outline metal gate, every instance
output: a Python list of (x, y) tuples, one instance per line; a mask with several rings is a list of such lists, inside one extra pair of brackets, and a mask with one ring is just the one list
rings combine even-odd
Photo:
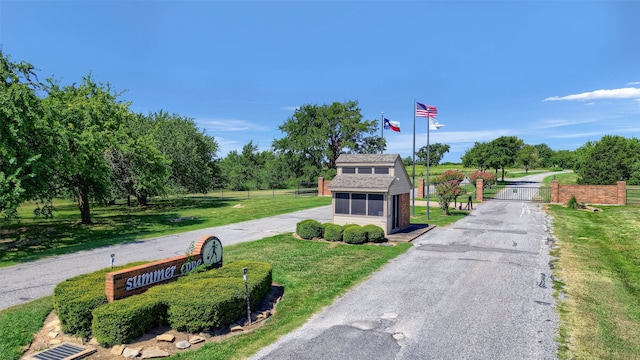
[(502, 200), (521, 201), (525, 201), (549, 203), (551, 199), (551, 187), (530, 187), (514, 185), (494, 185), (489, 188), (485, 188), (483, 192), (483, 198), (486, 200)]
[(626, 204), (631, 205), (640, 205), (640, 188), (627, 188), (626, 193)]

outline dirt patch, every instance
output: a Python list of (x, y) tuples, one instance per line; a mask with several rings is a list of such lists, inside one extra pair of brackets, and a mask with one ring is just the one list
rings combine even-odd
[[(236, 335), (249, 332), (262, 326), (267, 318), (275, 313), (277, 304), (283, 296), (284, 288), (278, 284), (273, 284), (269, 293), (257, 309), (252, 309), (252, 321), (251, 326), (243, 319), (229, 327), (221, 328), (195, 334), (177, 331), (165, 326), (155, 327), (144, 335), (124, 346), (131, 349), (141, 349), (141, 356), (147, 350), (153, 348), (165, 352), (170, 356), (179, 352), (198, 349), (208, 342), (218, 342)], [(80, 344), (98, 350), (87, 359), (104, 360), (121, 360), (125, 357), (111, 352), (117, 347), (106, 348), (97, 344), (94, 338), (84, 339), (66, 334), (60, 330), (60, 323), (56, 313), (52, 311), (47, 317), (42, 327), (24, 353), (22, 359), (28, 359), (32, 355), (62, 343)], [(177, 342), (192, 340), (198, 336), (205, 340), (196, 344), (191, 344), (187, 350), (181, 350), (176, 347)], [(173, 342), (159, 341), (155, 338), (160, 335), (169, 335), (175, 337)]]

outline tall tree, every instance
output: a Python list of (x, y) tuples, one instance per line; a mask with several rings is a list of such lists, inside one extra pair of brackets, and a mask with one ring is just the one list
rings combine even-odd
[(577, 183), (584, 184), (610, 185), (616, 183), (616, 181), (630, 179), (635, 170), (635, 166), (640, 160), (640, 140), (633, 138), (628, 139), (621, 136), (604, 135), (599, 141), (593, 142), (589, 142), (576, 150), (577, 158), (575, 170), (579, 177)]
[(489, 149), (490, 155), (488, 161), (489, 166), (497, 171), (500, 169), (502, 170), (502, 181), (504, 181), (505, 167), (514, 165), (517, 161), (517, 154), (524, 144), (523, 141), (515, 136), (503, 136), (492, 140), (489, 144)]
[(181, 193), (205, 193), (214, 188), (219, 172), (216, 160), (218, 145), (213, 136), (210, 136), (199, 130), (193, 119), (161, 111), (149, 115), (154, 125), (153, 136), (155, 145), (170, 162), (170, 181), (173, 191)]
[(559, 167), (565, 169), (574, 169), (576, 161), (576, 156), (577, 156), (575, 151), (565, 150), (559, 150), (554, 152), (549, 161), (549, 165), (555, 167)]
[(540, 166), (545, 167), (549, 167), (553, 166), (551, 162), (551, 159), (555, 152), (555, 151), (550, 148), (547, 144), (543, 143), (535, 145), (534, 146), (538, 153), (539, 160)]
[(335, 169), (335, 161), (340, 154), (345, 152), (360, 153), (374, 153), (379, 151), (384, 144), (383, 139), (376, 135), (378, 128), (378, 120), (364, 120), (357, 101), (347, 101), (343, 103), (335, 102), (330, 105), (304, 105), (298, 108), (291, 117), (278, 128), (286, 134), (284, 138), (273, 141), (273, 148), (281, 155), (286, 153), (285, 159), (289, 160), (297, 175), (305, 180), (310, 181), (319, 175), (324, 168)]
[[(429, 144), (429, 166), (437, 166), (441, 162), (443, 157), (445, 153), (449, 152), (450, 146), (446, 144), (437, 143), (433, 144)], [(427, 146), (422, 146), (416, 153), (420, 161), (421, 162), (426, 164), (427, 156)]]
[(522, 165), (525, 169), (525, 173), (528, 173), (529, 168), (535, 166), (539, 161), (538, 151), (536, 147), (531, 145), (525, 145), (517, 152), (517, 162)]
[(11, 61), (10, 57), (0, 51), (0, 213), (8, 217), (17, 216), (17, 207), (26, 200), (38, 199), (45, 200), (52, 198), (52, 168), (54, 164), (51, 159), (50, 155), (53, 151), (52, 144), (54, 137), (52, 128), (44, 118), (44, 112), (41, 101), (37, 94), (42, 88), (42, 84), (38, 81), (33, 65), (24, 62), (16, 63)]
[(468, 167), (474, 167), (482, 171), (484, 171), (490, 168), (489, 163), (489, 159), (491, 154), (490, 147), (489, 143), (485, 142), (475, 142), (473, 147), (466, 150), (462, 157), (463, 166)]
[(57, 161), (56, 176), (60, 189), (72, 194), (77, 200), (81, 215), (82, 224), (91, 224), (90, 201), (106, 202), (110, 198), (111, 182), (111, 169), (104, 156), (109, 150), (117, 148), (116, 136), (130, 112), (128, 108), (129, 104), (117, 100), (119, 94), (113, 93), (109, 84), (98, 84), (88, 75), (80, 85), (61, 86), (57, 81), (49, 80), (48, 95), (43, 101), (46, 117), (56, 130), (58, 151), (50, 155)]

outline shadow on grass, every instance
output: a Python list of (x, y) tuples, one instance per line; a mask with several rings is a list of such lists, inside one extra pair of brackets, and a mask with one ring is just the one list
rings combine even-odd
[(30, 261), (48, 256), (63, 254), (133, 241), (159, 233), (175, 233), (190, 230), (207, 222), (209, 219), (193, 216), (182, 216), (178, 211), (201, 208), (212, 209), (232, 206), (230, 202), (238, 202), (234, 199), (213, 199), (209, 197), (191, 197), (166, 200), (162, 199), (144, 207), (129, 207), (125, 204), (92, 208), (93, 224), (89, 226), (80, 224), (77, 213), (72, 219), (68, 214), (69, 209), (73, 209), (73, 205), (65, 204), (59, 208), (64, 215), (50, 219), (25, 219), (18, 221), (5, 221), (0, 232), (0, 262), (11, 262), (18, 263)]

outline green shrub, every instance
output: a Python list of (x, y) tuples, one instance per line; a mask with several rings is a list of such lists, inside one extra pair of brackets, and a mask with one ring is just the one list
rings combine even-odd
[(306, 220), (303, 220), (297, 223), (296, 232), (301, 238), (306, 239), (310, 239), (317, 238), (322, 236), (322, 227), (320, 223), (315, 220), (310, 219)]
[(53, 304), (61, 324), (61, 330), (66, 333), (75, 335), (81, 337), (85, 337), (91, 334), (91, 323), (92, 319), (91, 312), (96, 308), (107, 303), (105, 291), (105, 277), (107, 273), (145, 263), (143, 262), (138, 262), (129, 265), (105, 269), (88, 274), (80, 275), (66, 280), (60, 283), (55, 287), (53, 297)]
[(325, 238), (326, 229), (328, 226), (335, 225), (332, 223), (326, 222), (328, 223), (324, 223), (321, 225), (322, 229), (322, 237)]
[(342, 241), (343, 237), (343, 232), (344, 230), (342, 226), (335, 224), (327, 224), (324, 231), (324, 239), (328, 241)]
[(349, 224), (351, 225), (345, 226), (343, 234), (343, 239), (345, 243), (354, 244), (362, 244), (367, 242), (367, 233), (361, 226), (357, 225), (353, 225)]
[(577, 200), (576, 196), (574, 195), (573, 194), (567, 203), (567, 207), (571, 209), (585, 209), (586, 207), (584, 204), (580, 204)]
[(186, 330), (188, 325), (189, 331), (195, 332), (229, 325), (246, 314), (246, 301), (243, 269), (246, 268), (248, 277), (247, 281), (252, 307), (257, 306), (270, 290), (272, 281), (272, 266), (267, 263), (244, 261), (236, 261), (217, 269), (185, 276), (172, 283), (154, 286), (143, 293), (100, 306), (93, 311), (92, 330), (98, 342), (104, 345), (111, 345), (125, 343), (143, 334), (156, 324), (166, 323), (176, 330)]
[[(129, 342), (140, 336), (157, 324), (163, 323), (167, 313), (167, 305), (162, 301), (161, 297), (148, 292), (121, 299), (94, 309), (92, 313), (92, 327), (93, 335), (100, 344), (104, 346), (110, 346)], [(162, 285), (154, 287), (159, 289)]]
[(376, 225), (370, 224), (363, 226), (363, 230), (367, 233), (367, 240), (371, 242), (380, 243), (385, 241), (385, 235), (384, 230), (380, 227)]

